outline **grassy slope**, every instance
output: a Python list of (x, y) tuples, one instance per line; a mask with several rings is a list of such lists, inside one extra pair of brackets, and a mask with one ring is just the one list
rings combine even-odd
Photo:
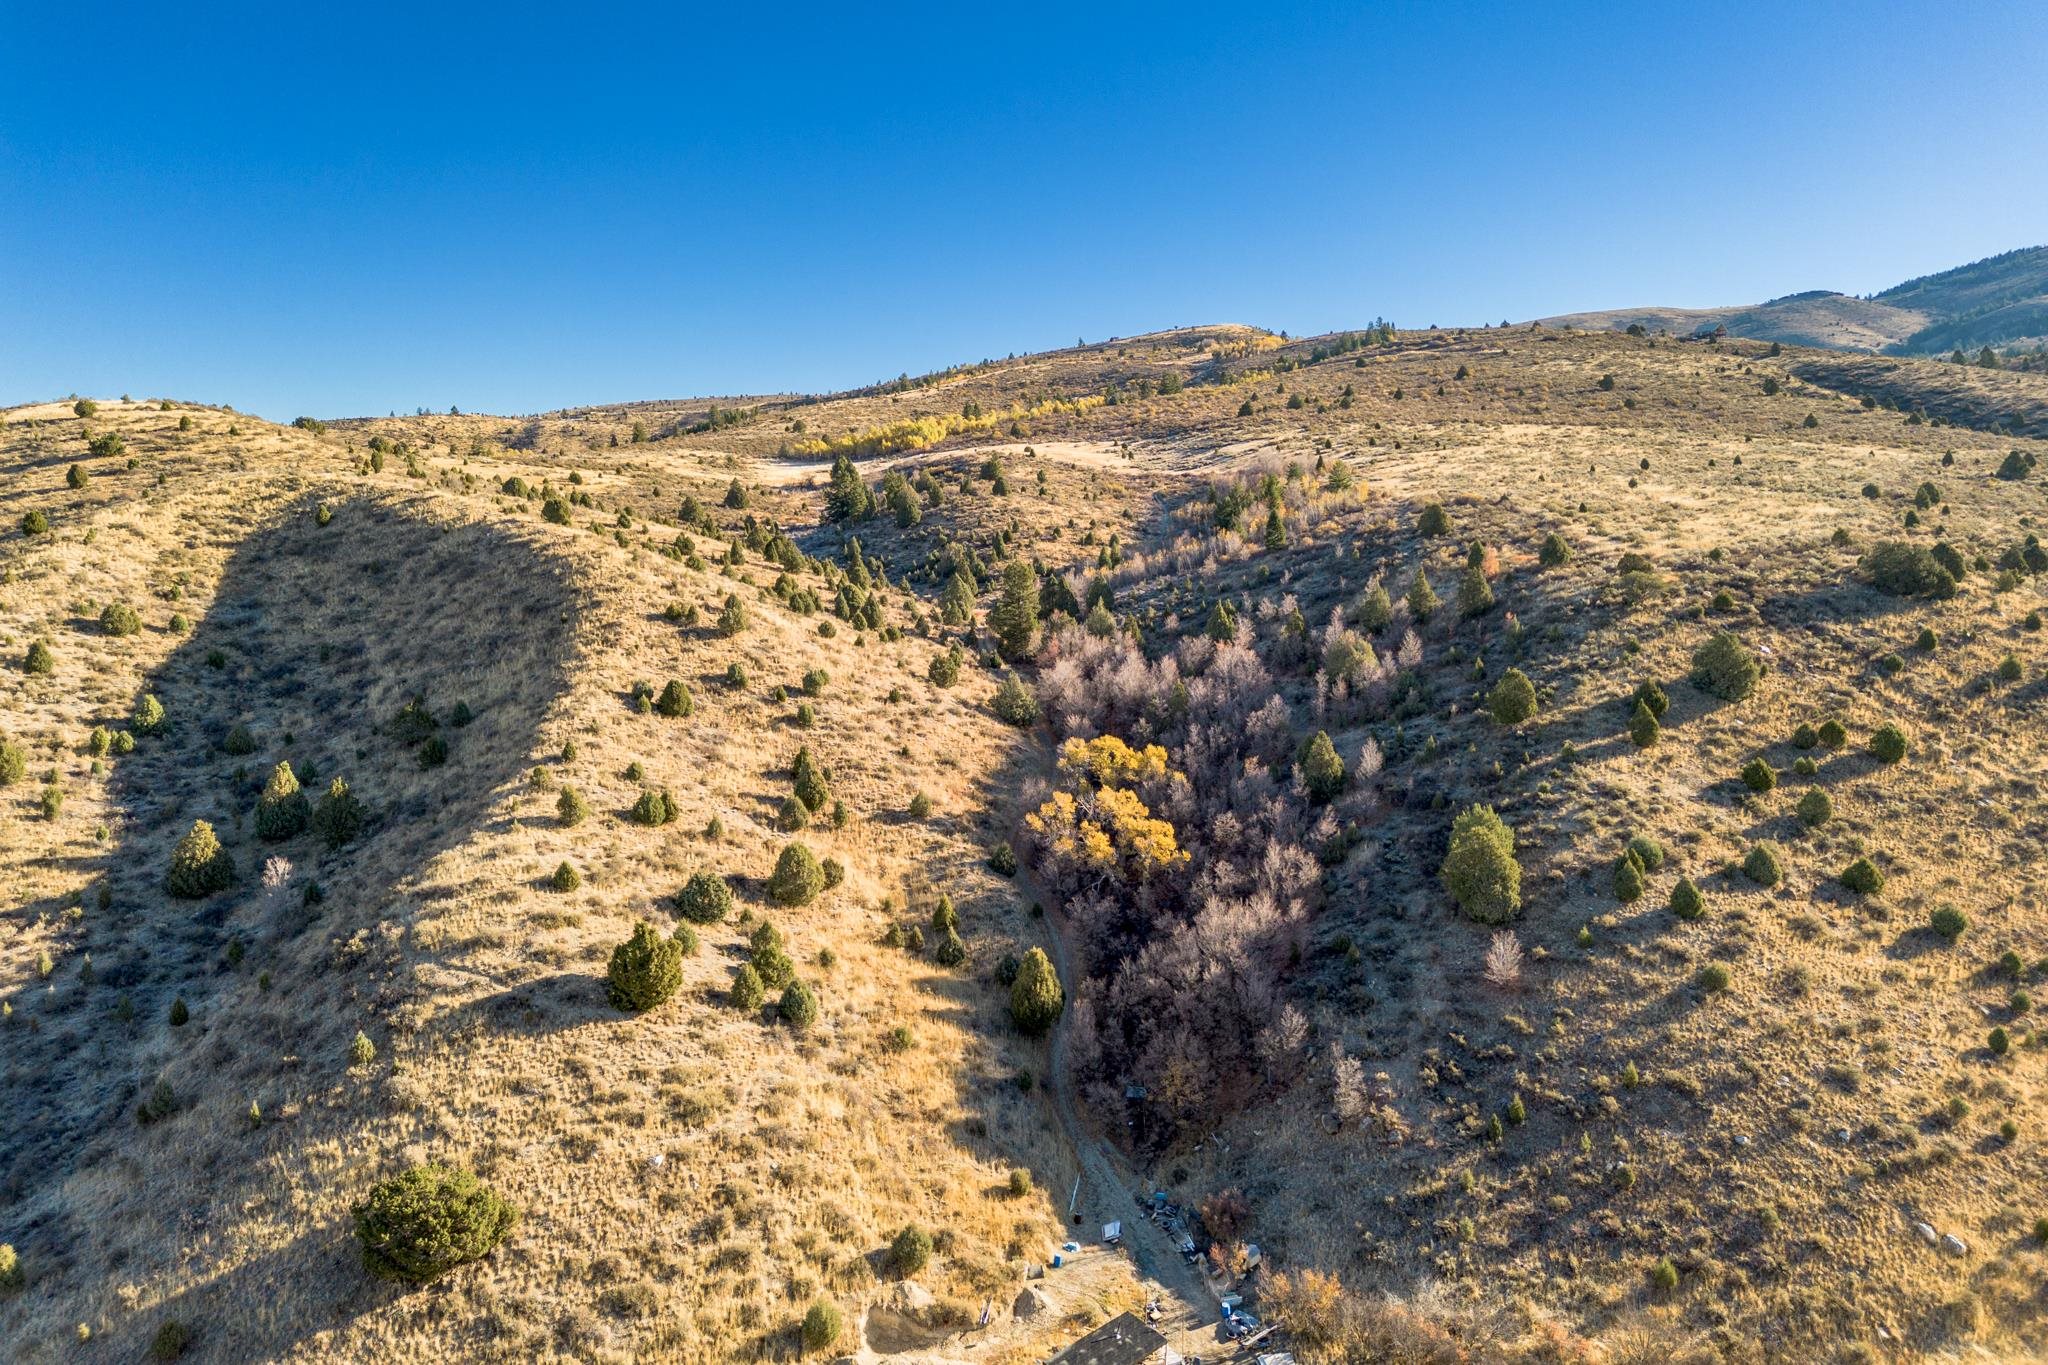
[[(1039, 1060), (1004, 1036), (986, 966), (1032, 926), (978, 860), (1038, 759), (974, 705), (993, 678), (941, 695), (921, 681), (930, 642), (829, 639), (762, 599), (753, 631), (728, 643), (659, 620), (671, 597), (714, 606), (729, 583), (654, 554), (670, 529), (609, 534), (616, 509), (668, 513), (685, 490), (712, 504), (735, 472), (783, 522), (814, 519), (816, 462), (776, 463), (777, 445), (917, 415), (1081, 393), (1169, 365), (1200, 378), (1203, 352), (1167, 341), (1094, 347), (635, 447), (626, 411), (526, 424), (456, 416), (370, 424), (432, 448), (428, 481), (354, 473), (355, 428), (321, 440), (195, 409), (207, 438), (178, 446), (172, 414), (109, 410), (145, 465), (65, 491), (79, 424), (53, 415), (35, 437), (10, 413), (8, 517), (52, 507), (57, 547), (8, 542), (7, 651), (47, 632), (60, 649), (55, 683), (9, 678), (0, 726), (31, 745), (31, 774), (61, 759), (70, 796), (55, 826), (33, 817), (34, 782), (8, 792), (1, 835), (28, 868), (2, 963), (20, 1051), (7, 1084), (47, 1106), (30, 1129), (81, 1122), (166, 1065), (191, 1109), (147, 1134), (116, 1122), (50, 1177), (10, 1171), (5, 1229), (39, 1278), (0, 1318), (53, 1353), (78, 1319), (135, 1340), (176, 1312), (242, 1353), (710, 1355), (776, 1347), (812, 1293), (875, 1294), (855, 1260), (912, 1217), (956, 1231), (934, 1288), (972, 1305), (1016, 1237), (1039, 1255), (1051, 1210), (989, 1197), (1011, 1161), (1064, 1181), (1044, 1111), (1003, 1082)], [(1223, 365), (1238, 380), (1004, 430), (1012, 496), (964, 490), (913, 530), (862, 528), (899, 577), (955, 532), (982, 541), (1012, 521), (1051, 563), (1089, 564), (1111, 528), (1135, 551), (1118, 598), (1159, 638), (1190, 605), (1145, 534), (1198, 473), (1343, 453), (1369, 484), (1360, 506), (1295, 524), (1287, 550), (1214, 556), (1193, 594), (1296, 595), (1314, 627), (1382, 568), (1398, 592), (1424, 556), (1447, 597), (1467, 538), (1502, 544), (1501, 611), (1424, 631), (1434, 702), (1423, 715), (1339, 731), (1347, 755), (1372, 732), (1393, 754), (1363, 843), (1340, 869), (1295, 991), (1316, 1029), (1388, 1073), (1414, 1136), (1399, 1149), (1326, 1130), (1327, 1087), (1316, 1069), (1160, 1172), (1190, 1198), (1235, 1183), (1254, 1198), (1254, 1235), (1284, 1262), (1325, 1265), (1402, 1292), (1439, 1277), (1457, 1293), (1492, 1285), (1598, 1331), (1643, 1312), (1693, 1332), (1940, 1344), (1972, 1331), (2015, 1349), (2029, 1320), (2038, 1056), (1988, 1061), (1981, 1040), (2009, 988), (1983, 970), (2006, 945), (2048, 953), (2037, 904), (2039, 670), (2020, 624), (2034, 589), (1994, 596), (1980, 574), (1953, 603), (1897, 604), (1851, 582), (1857, 549), (1894, 529), (1922, 478), (1948, 492), (1950, 534), (1996, 554), (2040, 514), (2037, 488), (1988, 477), (2011, 441), (1904, 421), (1793, 377), (1800, 354), (1485, 332), (1435, 335), (1285, 374), (1269, 351)], [(766, 826), (797, 736), (765, 691), (818, 663), (834, 675), (811, 739), (859, 819), (812, 842), (854, 870), (842, 891), (782, 922), (800, 959), (830, 946), (825, 1022), (809, 1042), (735, 1017), (708, 998), (743, 931), (712, 930), (677, 1002), (640, 1021), (607, 1011), (598, 980), (608, 948), (699, 865), (758, 879), (780, 841)], [(244, 810), (287, 728), (388, 815), (374, 839), (333, 861), (291, 850), (330, 890), (310, 927), (246, 894), (213, 926), (152, 893), (169, 841), (195, 812)], [(369, 1180), (424, 1154), (472, 1161), (529, 1211), (507, 1249), (442, 1295), (395, 1297), (354, 1270), (343, 1210)], [(1496, 802), (1525, 836), (1524, 984), (1505, 996), (1477, 976), (1487, 935), (1448, 910), (1432, 876), (1451, 807)], [(75, 744), (155, 677), (172, 709), (247, 707), (265, 740), (242, 783), (187, 730), (96, 784)], [(877, 946), (880, 899), (931, 885), (962, 899), (978, 969), (952, 976)], [(1787, 816), (1804, 780), (1755, 799), (1731, 780), (1753, 754), (1789, 769), (1791, 728), (1832, 714), (1849, 726), (1851, 751), (1821, 761), (1838, 819), (1807, 836)], [(1680, 683), (1693, 645), (1720, 624), (1770, 650), (1775, 671), (1755, 701), (1713, 706)], [(480, 716), (445, 768), (421, 775), (375, 729), (416, 689), (444, 709), (467, 691)], [(1476, 712), (1472, 654), (1525, 668), (1547, 695), (1540, 719), (1507, 736)], [(507, 474), (562, 483), (573, 466), (599, 505), (564, 532), (492, 490)], [(524, 774), (573, 738), (594, 821), (565, 832)], [(1662, 838), (1674, 858), (1635, 907), (1613, 902), (1607, 866), (1634, 830)], [(1630, 749), (1619, 699), (1646, 676), (1671, 687), (1674, 722), (1657, 750)], [(657, 833), (622, 823), (634, 759), (683, 803), (679, 825)], [(633, 714), (625, 689), (674, 675), (692, 683), (698, 715), (680, 723)], [(1767, 894), (1723, 870), (1760, 836), (1786, 847), (1789, 885)], [(1648, 604), (1620, 600), (1611, 570), (1625, 548), (1651, 555), (1674, 587)], [(143, 637), (98, 638), (67, 600), (143, 606)], [(1877, 769), (1855, 747), (1887, 718), (1916, 736), (1904, 766)], [(1937, 900), (1961, 903), (1979, 926), (1952, 952), (1917, 929)], [(1857, 902), (1829, 880), (1859, 850), (1891, 876), (1882, 898)], [(194, 681), (210, 638), (229, 642), (246, 702)], [(170, 639), (149, 590), (184, 569), (191, 640)], [(1707, 889), (1710, 915), (1682, 925), (1660, 907), (1680, 869)], [(1532, 1116), (1495, 1149), (1471, 1129), (1519, 1092)], [(1413, 535), (1416, 507), (1449, 501), (1456, 546)], [(1532, 551), (1555, 528), (1579, 551), (1570, 568), (1538, 574)], [(1945, 1258), (1911, 1236), (1917, 1218), (1963, 1234), (1971, 1252)], [(341, 1052), (360, 1026), (385, 1050), (371, 1075), (348, 1073)], [(1664, 1254), (1684, 1268), (1677, 1297), (1647, 1296), (1643, 1272)], [(585, 889), (561, 898), (536, 883), (564, 855), (584, 869)], [(1705, 961), (1729, 965), (1735, 989), (1707, 1000), (1688, 984)], [(2007, 649), (2028, 662), (2017, 689), (1978, 686)], [(221, 583), (264, 612), (211, 622)], [(746, 658), (750, 692), (730, 699), (711, 680)], [(174, 990), (195, 1007), (180, 1036), (160, 1023)], [(342, 509), (318, 536), (302, 514), (310, 496)], [(957, 479), (978, 455), (909, 456)], [(928, 825), (900, 816), (916, 788), (939, 803)], [(713, 848), (691, 834), (717, 809), (731, 837)], [(881, 1039), (910, 1021), (922, 1045), (899, 1057)], [(1502, 609), (1524, 623), (1522, 655), (1507, 656)], [(1725, 619), (1695, 613), (1720, 588), (1738, 604)], [(1923, 621), (1945, 642), (1932, 657), (1908, 647)], [(237, 929), (252, 949), (240, 969), (219, 964)], [(133, 1026), (107, 1015), (118, 989), (138, 1005)], [(113, 908), (97, 912), (91, 890), (112, 869)], [(277, 1121), (244, 1132), (250, 1097)], [(439, 574), (392, 569), (458, 554)], [(463, 522), (451, 548), (424, 521)], [(1308, 678), (1288, 690), (1310, 726)]]
[[(9, 538), (4, 635), (11, 663), (39, 636), (57, 649), (53, 678), (7, 673), (0, 729), (29, 749), (32, 779), (5, 793), (3, 835), (20, 868), (5, 921), (9, 1107), (25, 1140), (7, 1154), (5, 1236), (20, 1249), (31, 1287), (0, 1304), (6, 1336), (55, 1359), (79, 1322), (130, 1350), (175, 1316), (214, 1357), (516, 1358), (637, 1348), (690, 1359), (781, 1348), (813, 1294), (838, 1295), (852, 1313), (877, 1284), (866, 1257), (911, 1220), (946, 1234), (928, 1284), (955, 1322), (1043, 1253), (1054, 1227), (1049, 1199), (998, 1193), (1015, 1164), (1049, 1188), (1068, 1176), (1041, 1104), (1010, 1081), (1042, 1063), (1004, 1029), (992, 963), (1030, 932), (1016, 895), (983, 867), (986, 815), (1019, 743), (981, 705), (993, 682), (974, 672), (950, 691), (923, 680), (931, 643), (821, 635), (762, 591), (776, 570), (749, 562), (754, 588), (655, 554), (674, 531), (639, 522), (617, 543), (612, 501), (651, 496), (646, 471), (584, 466), (600, 510), (559, 529), (491, 490), (516, 464), (464, 485), (457, 459), (428, 455), (422, 479), (359, 472), (345, 445), (206, 410), (180, 435), (176, 412), (109, 404), (91, 427), (122, 432), (138, 466), (99, 460), (84, 494), (63, 486), (83, 433), (65, 409), (8, 415), (8, 518), (46, 508), (54, 535)], [(665, 898), (700, 867), (726, 873), (753, 914), (782, 838), (770, 827), (797, 744), (812, 744), (854, 820), (804, 838), (850, 868), (846, 884), (806, 909), (773, 914), (825, 1008), (808, 1037), (733, 1014), (721, 999), (749, 925), (709, 928), (674, 1003), (634, 1020), (604, 1004), (603, 964), (637, 917), (672, 924)], [(372, 1180), (425, 1157), (472, 1164), (526, 1211), (508, 1247), (446, 1295), (394, 1293), (357, 1269), (346, 1210)], [(252, 838), (247, 811), (274, 760), (352, 781), (377, 817), (368, 838), (333, 856), (305, 837), (273, 850)], [(239, 889), (194, 907), (160, 892), (169, 846), (196, 815), (213, 819), (244, 872)], [(878, 945), (886, 914), (926, 914), (940, 889), (958, 902), (974, 964), (950, 973)], [(142, 689), (163, 697), (174, 729), (96, 776), (79, 749), (93, 723), (119, 725)], [(415, 691), (443, 718), (450, 763), (424, 772), (383, 727)], [(682, 805), (678, 824), (654, 831), (625, 822), (635, 760)], [(635, 713), (630, 683), (674, 676), (696, 692), (696, 715), (680, 721)], [(179, 1097), (176, 1117), (140, 1130), (128, 1112), (161, 1073)], [(809, 733), (793, 728), (797, 682), (814, 666), (832, 674)], [(728, 641), (707, 627), (727, 589), (747, 599), (754, 626)], [(114, 599), (142, 610), (142, 636), (102, 637), (91, 618)], [(556, 781), (578, 785), (596, 813), (573, 831), (553, 817)], [(41, 772), (55, 764), (68, 796), (54, 824), (35, 805)], [(254, 870), (273, 851), (295, 863), (289, 886), (266, 892)], [(238, 719), (257, 734), (255, 755), (224, 756), (217, 740)], [(583, 889), (561, 896), (542, 880), (565, 857), (581, 869)], [(351, 1071), (346, 1046), (359, 1027), (378, 1043), (378, 1063)], [(706, 627), (677, 627), (657, 615), (670, 600), (698, 602)], [(736, 660), (751, 676), (739, 695), (717, 682)], [(668, 478), (667, 499), (723, 486)], [(937, 807), (924, 822), (904, 813), (920, 789)], [(478, 717), (461, 730), (444, 723), (458, 699)], [(166, 1025), (171, 999), (188, 1001), (191, 1023)], [(299, 904), (309, 877), (327, 893), (318, 908)], [(906, 1053), (886, 1045), (899, 1023), (916, 1038)], [(699, 834), (719, 814), (724, 841)]]

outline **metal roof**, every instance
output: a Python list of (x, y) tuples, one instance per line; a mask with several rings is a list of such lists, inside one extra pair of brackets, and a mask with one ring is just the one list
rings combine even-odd
[(1152, 1358), (1166, 1344), (1165, 1337), (1127, 1311), (1072, 1344), (1053, 1358), (1052, 1365), (1141, 1365)]

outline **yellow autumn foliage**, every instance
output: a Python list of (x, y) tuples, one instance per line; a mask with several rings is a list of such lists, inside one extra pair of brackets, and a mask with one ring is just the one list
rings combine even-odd
[(928, 449), (953, 436), (992, 431), (1008, 424), (1063, 413), (1080, 415), (1103, 405), (1106, 399), (1099, 395), (1088, 395), (1073, 399), (1049, 399), (1030, 405), (1016, 405), (999, 412), (974, 415), (936, 415), (915, 417), (870, 427), (835, 438), (812, 437), (789, 446), (793, 454), (807, 456), (836, 456), (842, 453), (854, 458)]
[(1167, 772), (1167, 755), (1163, 746), (1151, 745), (1136, 751), (1119, 737), (1108, 735), (1089, 740), (1070, 738), (1061, 747), (1059, 761), (1060, 770), (1070, 777), (1085, 777), (1098, 788), (1116, 784), (1132, 785), (1164, 777)]

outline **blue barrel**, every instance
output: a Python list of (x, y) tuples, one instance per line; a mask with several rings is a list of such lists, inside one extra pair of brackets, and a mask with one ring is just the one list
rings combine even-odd
[(1054, 1268), (1060, 1268), (1063, 1264), (1063, 1258), (1059, 1253), (1054, 1253), (1051, 1263)]

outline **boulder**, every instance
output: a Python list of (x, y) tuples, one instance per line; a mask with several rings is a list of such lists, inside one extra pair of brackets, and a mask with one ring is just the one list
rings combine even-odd
[(1052, 1305), (1049, 1299), (1042, 1290), (1035, 1286), (1027, 1286), (1016, 1298), (1012, 1310), (1015, 1317), (1019, 1319), (1027, 1319), (1051, 1310)]

